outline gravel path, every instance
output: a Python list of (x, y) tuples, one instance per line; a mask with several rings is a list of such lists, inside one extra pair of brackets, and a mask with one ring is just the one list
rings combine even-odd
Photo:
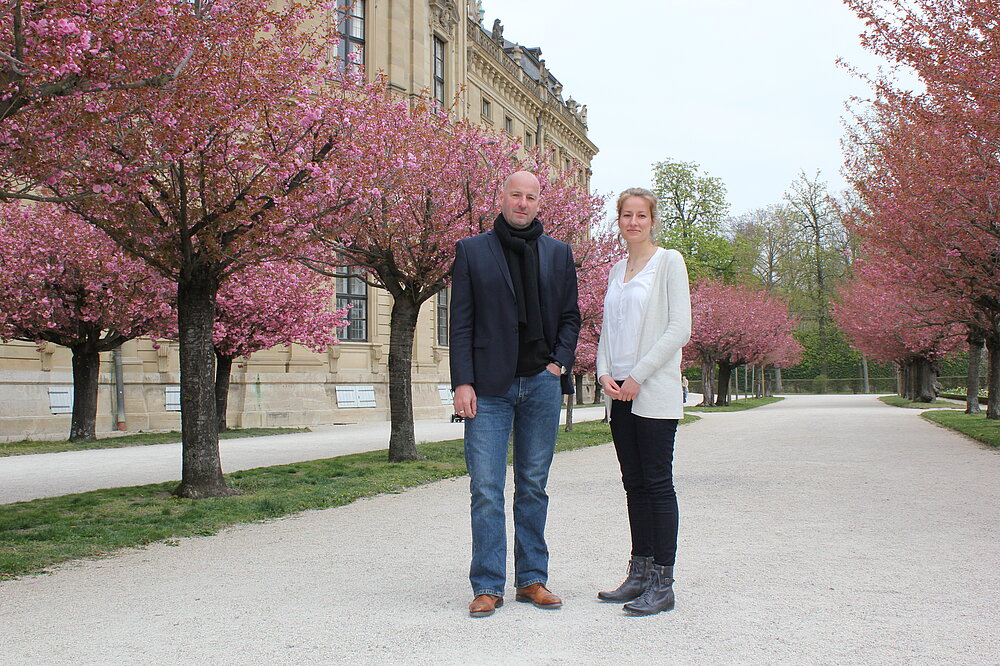
[(542, 611), (512, 599), (490, 619), (467, 618), (469, 536), (467, 479), (458, 479), (263, 524), (237, 527), (213, 537), (188, 539), (60, 567), (53, 574), (0, 583), (0, 659), (5, 664), (189, 663), (214, 664), (344, 664), (575, 663), (1000, 664), (1000, 518), (1000, 455), (919, 418), (916, 411), (888, 407), (866, 396), (798, 396), (749, 412), (710, 415), (680, 430), (675, 476), (682, 510), (675, 611), (650, 618), (625, 617), (618, 606), (597, 603), (594, 592), (618, 584), (628, 552), (623, 499), (611, 445), (558, 454), (552, 471), (549, 539), (552, 556), (550, 586), (566, 600), (561, 611)]

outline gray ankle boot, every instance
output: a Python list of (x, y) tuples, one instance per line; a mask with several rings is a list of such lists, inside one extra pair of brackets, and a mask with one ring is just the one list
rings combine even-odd
[(675, 604), (675, 596), (672, 587), (673, 581), (673, 567), (651, 564), (649, 584), (638, 599), (623, 606), (624, 611), (631, 615), (650, 615), (673, 609)]
[(618, 588), (612, 591), (602, 591), (598, 593), (598, 597), (601, 601), (622, 603), (634, 600), (640, 596), (648, 584), (650, 567), (654, 564), (652, 556), (644, 557), (632, 556), (629, 562), (627, 578)]

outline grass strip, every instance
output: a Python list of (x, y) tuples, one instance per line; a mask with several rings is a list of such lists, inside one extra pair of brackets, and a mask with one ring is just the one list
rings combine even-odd
[(958, 405), (954, 403), (937, 400), (930, 403), (913, 401), (897, 395), (892, 396), (882, 396), (877, 399), (888, 405), (898, 407), (916, 409), (963, 409), (963, 405)]
[(728, 412), (741, 411), (779, 402), (785, 398), (778, 396), (770, 396), (768, 397), (754, 398), (731, 400), (729, 406), (695, 406), (691, 407), (685, 406), (685, 412)]
[[(49, 441), (41, 441), (25, 440), (0, 444), (0, 457), (85, 450), (117, 448), (181, 442), (181, 435), (179, 431), (139, 433), (125, 435), (111, 436), (91, 441), (70, 442), (69, 440)], [(257, 428), (231, 429), (220, 434), (220, 439), (268, 436), (304, 432), (308, 432), (309, 428)]]
[(932, 422), (961, 433), (985, 444), (994, 449), (1000, 448), (1000, 420), (986, 420), (985, 412), (978, 414), (967, 414), (963, 412), (948, 410), (934, 410), (921, 413), (921, 417)]
[[(229, 525), (267, 520), (307, 510), (346, 505), (360, 498), (401, 491), (407, 488), (466, 474), (462, 439), (420, 444), (417, 448), (427, 460), (389, 464), (385, 449), (319, 460), (245, 470), (225, 475), (229, 485), (242, 493), (232, 497), (192, 500), (171, 496), (177, 482), (109, 489), (0, 505), (0, 580), (43, 571), (49, 566), (72, 559), (104, 555), (121, 548), (139, 547), (153, 542), (214, 533)], [(610, 442), (609, 425), (600, 420), (576, 423), (572, 432), (559, 431), (556, 451), (564, 451)], [(691, 414), (682, 423), (698, 420)]]

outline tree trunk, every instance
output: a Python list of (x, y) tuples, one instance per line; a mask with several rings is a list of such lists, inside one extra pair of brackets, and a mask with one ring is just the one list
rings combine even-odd
[(415, 303), (404, 293), (394, 298), (391, 312), (390, 333), (390, 344), (388, 361), (389, 379), (389, 396), (391, 425), (389, 445), (389, 462), (395, 462), (425, 459), (417, 452), (414, 430), (412, 398), (412, 357), (414, 334), (420, 306)]
[(217, 432), (221, 433), (228, 430), (227, 423), (227, 412), (231, 373), (234, 357), (220, 354), (216, 351), (215, 392)]
[(584, 405), (584, 378), (584, 374), (574, 373), (576, 405)]
[(703, 399), (699, 406), (715, 406), (715, 396), (713, 383), (714, 373), (714, 362), (711, 360), (702, 360), (702, 389)]
[(937, 375), (937, 364), (934, 362), (925, 358), (919, 358), (914, 365), (914, 391), (916, 395), (914, 399), (918, 402), (923, 402), (930, 403), (936, 400), (938, 392), (936, 385)]
[(781, 368), (774, 368), (774, 379), (773, 394), (779, 394), (783, 392)]
[(177, 300), (180, 356), (182, 442), (182, 481), (173, 494), (192, 499), (233, 495), (223, 478), (219, 451), (215, 396), (215, 357), (212, 338), (218, 282), (204, 267), (197, 267), (184, 271), (178, 282)]
[(96, 420), (99, 379), (100, 355), (92, 341), (71, 347), (74, 395), (73, 396), (73, 407), (69, 440), (74, 442), (81, 441), (92, 441), (96, 439)]
[(573, 432), (573, 412), (575, 400), (573, 395), (568, 395), (566, 399), (566, 415), (565, 432)]
[(995, 331), (985, 340), (988, 353), (989, 365), (987, 410), (986, 419), (991, 420), (1000, 420), (1000, 331)]
[(595, 384), (594, 403), (595, 405), (600, 404), (603, 400), (603, 394), (602, 396), (603, 389), (595, 374)]
[(866, 356), (862, 355), (861, 360), (863, 383), (863, 393), (867, 394), (871, 393), (869, 373), (869, 369)]
[(980, 385), (981, 366), (984, 344), (982, 336), (970, 332), (967, 338), (968, 346), (968, 365), (966, 389), (967, 396), (965, 414), (977, 414), (981, 413), (980, 405), (978, 397)]
[(716, 406), (728, 406), (730, 403), (730, 399), (733, 365), (724, 361), (718, 361), (719, 370), (718, 379), (718, 394), (715, 401)]

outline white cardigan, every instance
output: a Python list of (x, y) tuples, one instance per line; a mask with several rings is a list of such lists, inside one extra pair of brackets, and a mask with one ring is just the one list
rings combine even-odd
[[(690, 295), (686, 265), (679, 251), (660, 248), (656, 252), (665, 254), (659, 261), (654, 279), (643, 306), (635, 365), (630, 375), (641, 386), (632, 406), (632, 413), (646, 418), (669, 419), (683, 419), (683, 395), (680, 379), (681, 350), (691, 337), (691, 316)], [(596, 360), (598, 378), (608, 373), (611, 364), (609, 345), (606, 336), (608, 330), (606, 309)], [(624, 259), (615, 264), (609, 275), (609, 282), (622, 278), (628, 260)]]

